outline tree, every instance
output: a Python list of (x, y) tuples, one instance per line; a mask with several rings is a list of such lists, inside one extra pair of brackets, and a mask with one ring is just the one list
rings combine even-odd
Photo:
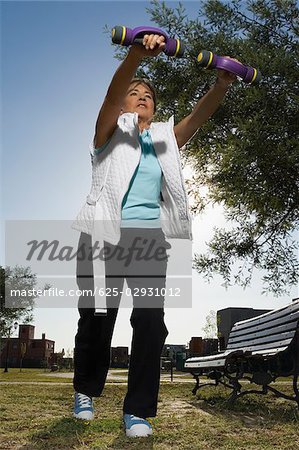
[[(4, 268), (0, 265), (0, 350), (2, 347), (1, 339), (6, 338), (6, 350), (5, 367), (4, 372), (8, 372), (8, 365), (10, 338), (13, 330), (17, 328), (18, 322), (29, 323), (32, 321), (33, 316), (34, 296), (21, 295), (24, 293), (34, 289), (36, 285), (36, 276), (31, 271), (30, 267), (25, 267), (15, 266), (14, 268), (8, 267)], [(21, 356), (20, 370), (21, 372), (22, 362), (26, 349), (21, 343)]]
[(210, 339), (217, 338), (218, 333), (217, 328), (217, 315), (215, 311), (211, 310), (207, 316), (206, 317), (206, 322), (203, 328), (202, 329), (204, 333), (204, 337), (207, 339)]
[(22, 369), (23, 360), (27, 350), (27, 343), (23, 342), (21, 342), (20, 347), (20, 371), (21, 373)]
[[(215, 77), (215, 71), (199, 70), (197, 63), (197, 55), (201, 49), (211, 50), (217, 54), (234, 56), (245, 63), (261, 69), (262, 79), (258, 86), (249, 86), (241, 82), (234, 83), (218, 111), (192, 140), (181, 153), (183, 161), (192, 165), (195, 174), (188, 184), (188, 193), (194, 199), (193, 214), (201, 213), (209, 202), (222, 205), (228, 225), (227, 229), (214, 228), (214, 236), (208, 244), (208, 253), (195, 255), (193, 267), (209, 279), (216, 273), (223, 277), (225, 286), (236, 283), (245, 287), (250, 284), (254, 268), (263, 271), (264, 290), (270, 290), (277, 296), (287, 292), (298, 283), (299, 266), (297, 258), (297, 241), (299, 192), (298, 187), (299, 150), (298, 127), (299, 122), (298, 105), (299, 96), (298, 59), (298, 24), (299, 10), (295, 0), (254, 0), (245, 2), (209, 0), (203, 2), (195, 19), (188, 18), (181, 3), (174, 9), (161, 2), (154, 0), (148, 10), (152, 20), (171, 35), (180, 36), (187, 46), (187, 57), (182, 59), (168, 58), (164, 55), (146, 59), (139, 71), (139, 75), (152, 79), (157, 87), (159, 102), (157, 119), (174, 114), (176, 122), (189, 113), (197, 100), (205, 93)], [(208, 188), (207, 196), (200, 194), (202, 186)], [(118, 48), (117, 56), (122, 58), (123, 54)]]
[(74, 349), (70, 348), (67, 349), (65, 354), (66, 358), (73, 358), (74, 356)]
[(15, 266), (14, 268), (8, 267), (4, 268), (0, 265), (0, 337), (4, 338), (9, 336), (13, 327), (14, 322), (30, 323), (33, 318), (34, 296), (23, 296), (11, 292), (12, 289), (17, 289), (24, 292), (35, 289), (36, 283), (36, 276), (31, 271), (30, 267), (25, 267)]

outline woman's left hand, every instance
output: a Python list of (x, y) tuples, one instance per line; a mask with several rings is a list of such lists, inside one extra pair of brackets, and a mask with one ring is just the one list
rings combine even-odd
[[(235, 81), (237, 80), (237, 76), (231, 72), (221, 69), (217, 69), (217, 77), (216, 84), (219, 85), (220, 85), (226, 88)], [(234, 58), (230, 58), (229, 56), (225, 56), (225, 57), (233, 60), (239, 62), (238, 60)]]

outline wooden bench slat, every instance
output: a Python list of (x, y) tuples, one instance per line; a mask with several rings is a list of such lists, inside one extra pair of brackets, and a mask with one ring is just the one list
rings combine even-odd
[(240, 330), (244, 328), (249, 328), (263, 323), (270, 322), (270, 324), (273, 320), (284, 317), (288, 317), (291, 313), (299, 311), (299, 301), (297, 301), (292, 304), (279, 309), (264, 314), (257, 317), (237, 322), (234, 326), (232, 330), (237, 331), (235, 330)]
[(232, 353), (232, 351), (227, 351), (213, 355), (205, 356), (191, 357), (186, 360), (189, 361), (194, 361), (209, 360), (213, 360), (219, 358), (227, 357), (228, 355)]
[(258, 345), (266, 347), (271, 342), (272, 346), (276, 346), (276, 342), (281, 341), (287, 341), (289, 345), (295, 334), (296, 330), (286, 332), (265, 336), (258, 338), (253, 338), (246, 336), (244, 336), (242, 341), (240, 341), (233, 343), (228, 343), (227, 349), (247, 348), (245, 347)]
[(288, 347), (289, 346), (284, 346), (286, 347), (275, 348), (267, 350), (261, 350), (253, 351), (250, 353), (254, 356), (256, 355), (267, 356), (273, 356), (280, 352), (281, 352), (287, 349)]
[(205, 368), (211, 368), (224, 367), (225, 365), (226, 358), (222, 358), (222, 359), (212, 361), (194, 362), (190, 362), (187, 360), (185, 364), (185, 367), (188, 368), (200, 369)]
[(280, 347), (289, 346), (290, 342), (290, 339), (286, 339), (288, 340), (283, 340), (272, 343), (262, 345), (258, 345), (256, 346), (252, 345), (246, 346), (246, 345), (239, 348), (234, 348), (234, 350), (240, 350), (238, 349), (245, 351), (265, 350), (273, 348), (277, 348), (279, 349)]
[(234, 335), (233, 337), (229, 337), (228, 345), (233, 344), (237, 342), (242, 342), (255, 338), (259, 338), (263, 336), (268, 336), (271, 334), (278, 334), (283, 333), (287, 331), (296, 331), (297, 327), (297, 321), (294, 322), (291, 322), (272, 329), (268, 329), (260, 331), (256, 329), (255, 328), (256, 332), (249, 333), (245, 335), (243, 333), (238, 335)]
[(288, 325), (289, 323), (293, 323), (295, 328), (297, 326), (299, 318), (299, 311), (289, 315), (288, 321), (287, 319), (286, 321), (286, 317), (284, 317), (271, 321), (272, 322), (263, 323), (254, 327), (252, 327), (244, 329), (235, 329), (235, 327), (232, 328), (231, 331), (229, 335), (229, 340), (231, 337), (234, 338), (237, 336), (241, 336), (246, 333), (247, 334), (256, 332), (262, 330), (268, 330), (266, 331), (267, 333), (269, 329), (273, 328), (277, 326)]
[[(197, 357), (188, 358), (185, 363), (185, 367), (188, 368), (200, 369), (209, 368), (224, 367), (226, 363), (227, 359), (227, 355), (218, 359), (215, 358), (215, 357), (219, 355), (213, 355), (214, 359), (207, 359), (210, 357), (195, 358)], [(287, 350), (288, 346), (278, 348), (274, 348), (267, 350), (258, 350), (250, 352), (253, 356), (259, 356), (257, 355), (268, 357), (274, 356), (278, 353)], [(228, 353), (232, 355), (238, 352), (233, 351)]]

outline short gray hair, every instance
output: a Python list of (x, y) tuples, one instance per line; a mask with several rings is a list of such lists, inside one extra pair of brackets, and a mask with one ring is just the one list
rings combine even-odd
[(142, 83), (146, 85), (150, 90), (152, 94), (154, 103), (154, 112), (156, 111), (157, 103), (157, 99), (156, 90), (152, 82), (148, 79), (144, 78), (135, 77), (131, 80), (130, 84), (135, 83), (141, 84)]

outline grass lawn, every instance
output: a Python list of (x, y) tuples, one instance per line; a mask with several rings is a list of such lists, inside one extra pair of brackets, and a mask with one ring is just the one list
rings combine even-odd
[(7, 373), (3, 373), (4, 368), (0, 368), (0, 383), (5, 381), (14, 382), (49, 382), (70, 383), (72, 380), (69, 378), (64, 378), (58, 377), (60, 378), (48, 376), (52, 374), (59, 373), (61, 372), (50, 372), (49, 370), (39, 369), (30, 369), (24, 368), (20, 373), (20, 370), (16, 368), (9, 368)]
[[(166, 383), (162, 384), (160, 391), (157, 417), (150, 419), (154, 430), (153, 437), (130, 439), (125, 437), (122, 427), (122, 404), (126, 389), (126, 385), (110, 384), (106, 386), (102, 396), (95, 400), (95, 420), (88, 423), (72, 418), (73, 390), (70, 384), (60, 385), (2, 384), (1, 381), (8, 381), (8, 374), (11, 381), (21, 381), (19, 374), (26, 381), (44, 380), (37, 370), (31, 372), (27, 369), (18, 374), (11, 370), (6, 374), (0, 373), (1, 400), (0, 421), (1, 425), (0, 438), (0, 449), (37, 450), (62, 450), (131, 449), (146, 450), (150, 449), (223, 450), (261, 449), (266, 450), (299, 450), (299, 415), (296, 403), (281, 399), (276, 399), (270, 394), (266, 396), (253, 395), (241, 398), (229, 409), (226, 403), (228, 390), (223, 387), (204, 387), (195, 398), (191, 393), (192, 384)], [(284, 384), (283, 389), (291, 394), (291, 386)], [(54, 378), (54, 382), (64, 380)], [(48, 383), (50, 377), (45, 377)]]

